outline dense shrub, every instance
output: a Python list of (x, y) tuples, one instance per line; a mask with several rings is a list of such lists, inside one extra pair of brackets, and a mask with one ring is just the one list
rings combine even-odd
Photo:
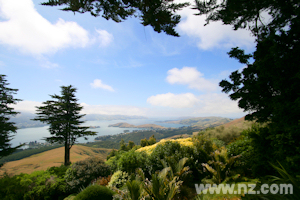
[(203, 149), (202, 147), (197, 148), (194, 146), (187, 146), (181, 145), (177, 142), (172, 141), (168, 141), (163, 144), (158, 144), (150, 155), (148, 156), (146, 168), (147, 168), (145, 175), (150, 178), (150, 175), (155, 173), (156, 171), (161, 170), (164, 168), (161, 161), (163, 159), (167, 161), (171, 166), (175, 166), (179, 161), (181, 159), (185, 157), (189, 159), (188, 160), (185, 166), (189, 166), (193, 174), (194, 178), (201, 178), (201, 174), (200, 176), (198, 169), (201, 168), (201, 163), (206, 162), (208, 158), (206, 153)]
[(67, 170), (69, 167), (69, 166), (62, 165), (58, 167), (51, 167), (46, 170), (50, 172), (50, 174), (54, 174), (58, 177), (60, 178), (64, 178), (65, 175)]
[[(210, 138), (214, 139), (214, 138), (222, 141), (226, 143), (224, 144), (228, 144), (231, 142), (235, 141), (241, 134), (243, 130), (242, 127), (230, 127), (226, 128), (223, 126), (219, 126), (217, 127), (208, 129), (202, 132), (200, 132), (209, 137)], [(247, 126), (245, 125), (246, 128), (248, 125), (249, 127), (251, 122), (246, 122)]]
[(27, 190), (27, 187), (22, 185), (21, 185), (19, 176), (15, 176), (11, 177), (6, 174), (4, 174), (4, 175), (0, 180), (0, 199), (3, 200), (23, 200), (23, 197)]
[(134, 173), (137, 168), (141, 168), (144, 169), (146, 165), (146, 161), (147, 157), (146, 153), (142, 152), (138, 152), (133, 149), (127, 152), (123, 153), (117, 163), (117, 166), (119, 170), (128, 172), (129, 174)]
[(31, 174), (23, 174), (17, 175), (10, 177), (6, 175), (0, 179), (0, 199), (9, 200), (14, 200), (23, 199), (21, 200), (42, 199), (48, 200), (54, 199), (58, 199), (62, 198), (66, 195), (65, 190), (66, 184), (63, 178), (60, 178), (56, 175), (47, 170), (48, 171), (36, 171)]
[(77, 195), (74, 199), (75, 200), (99, 200), (97, 199), (106, 200), (112, 200), (114, 192), (108, 188), (104, 186), (96, 185), (90, 185)]
[(116, 156), (118, 151), (114, 149), (108, 154), (108, 155), (106, 159), (108, 160), (112, 157)]
[(105, 163), (109, 165), (110, 165), (112, 169), (114, 172), (118, 170), (125, 171), (129, 173), (129, 174), (134, 173), (137, 168), (140, 168), (145, 169), (147, 157), (147, 154), (143, 152), (140, 152), (136, 151), (136, 148), (134, 148), (129, 151), (119, 151)]
[(91, 182), (100, 176), (105, 177), (111, 174), (111, 168), (106, 164), (99, 158), (97, 157), (90, 157), (85, 160), (76, 162), (77, 163), (72, 164), (70, 168), (66, 171), (65, 179), (67, 183), (67, 190), (70, 192), (77, 192), (80, 188), (88, 186)]
[(247, 134), (246, 135), (247, 131), (244, 131), (241, 136), (240, 139), (227, 145), (227, 151), (229, 156), (233, 156), (242, 155), (237, 160), (234, 165), (241, 170), (239, 170), (239, 173), (243, 173), (244, 176), (250, 176), (251, 174), (251, 170), (253, 163), (253, 158), (252, 160), (253, 154), (253, 147), (251, 141), (251, 140)]
[(108, 186), (109, 187), (111, 188), (112, 187), (120, 188), (125, 185), (128, 180), (129, 180), (129, 176), (127, 172), (124, 172), (119, 170), (117, 171), (113, 174), (109, 183)]
[(156, 139), (154, 135), (152, 135), (147, 141), (146, 137), (145, 139), (141, 139), (140, 143), (141, 147), (143, 147), (155, 144), (156, 143)]
[(220, 148), (225, 146), (225, 142), (222, 140), (217, 139), (215, 138), (216, 139), (211, 139), (212, 143), (217, 147), (215, 148)]
[[(274, 156), (274, 151), (278, 151), (277, 147), (272, 145), (272, 141), (269, 136), (271, 131), (267, 126), (263, 126), (255, 125), (251, 128), (245, 131), (243, 134), (249, 138), (249, 146), (252, 148), (248, 156), (249, 160), (248, 161), (251, 168), (252, 174), (255, 177), (262, 177), (266, 175), (276, 174), (275, 170), (271, 167), (270, 163), (276, 163), (277, 161), (281, 161), (282, 158), (279, 157), (279, 155)], [(283, 162), (285, 168), (289, 169), (289, 167), (287, 167)], [(285, 148), (289, 148), (288, 146)]]

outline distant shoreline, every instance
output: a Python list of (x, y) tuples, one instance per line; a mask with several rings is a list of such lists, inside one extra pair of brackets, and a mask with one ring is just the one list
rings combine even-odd
[(112, 127), (127, 128), (144, 128), (159, 129), (167, 129), (167, 127), (162, 126), (154, 124), (145, 124), (136, 126), (134, 125), (123, 122), (119, 122), (121, 123), (112, 124), (107, 127)]

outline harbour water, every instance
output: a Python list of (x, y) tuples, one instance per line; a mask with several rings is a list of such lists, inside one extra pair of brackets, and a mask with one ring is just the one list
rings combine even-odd
[[(121, 122), (124, 122), (135, 125), (150, 124), (155, 124), (160, 125), (166, 127), (171, 127), (176, 128), (181, 127), (186, 125), (179, 124), (159, 123), (156, 122), (164, 119), (131, 119), (129, 120), (109, 120), (91, 121), (87, 121), (83, 124), (81, 125), (86, 126), (100, 126), (100, 128), (89, 129), (89, 130), (97, 132), (97, 135), (88, 137), (88, 141), (83, 138), (79, 138), (77, 141), (81, 143), (94, 141), (94, 138), (98, 136), (108, 135), (112, 135), (122, 133), (125, 131), (123, 130), (129, 130), (130, 132), (134, 130), (138, 130), (141, 128), (126, 128), (112, 127), (108, 127), (109, 125)], [(29, 143), (30, 141), (45, 142), (42, 138), (48, 137), (52, 136), (51, 135), (48, 130), (49, 126), (45, 126), (43, 127), (29, 128), (19, 129), (18, 128), (17, 133), (14, 138), (11, 142), (12, 143), (12, 147), (19, 145), (21, 143)]]

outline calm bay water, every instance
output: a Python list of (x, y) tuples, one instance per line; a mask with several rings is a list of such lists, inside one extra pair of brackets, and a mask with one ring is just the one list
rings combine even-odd
[[(160, 125), (166, 127), (171, 127), (176, 128), (181, 127), (186, 125), (178, 124), (157, 123), (156, 121), (160, 121), (164, 119), (131, 119), (129, 120), (111, 120), (91, 121), (87, 121), (82, 125), (87, 126), (100, 126), (100, 128), (90, 129), (89, 130), (97, 132), (97, 135), (95, 136), (88, 137), (88, 141), (83, 138), (79, 138), (77, 141), (81, 143), (94, 141), (94, 138), (98, 136), (109, 135), (113, 135), (121, 133), (125, 130), (129, 130), (130, 132), (133, 130), (140, 130), (137, 128), (126, 128), (112, 127), (108, 127), (108, 125), (115, 124), (115, 123), (124, 122), (135, 125), (150, 124), (155, 124)], [(11, 142), (13, 147), (20, 144), (21, 143), (29, 143), (30, 141), (45, 142), (42, 138), (48, 137), (52, 136), (51, 135), (48, 130), (48, 126), (43, 126), (45, 127), (30, 128), (20, 129), (17, 130), (17, 134)]]

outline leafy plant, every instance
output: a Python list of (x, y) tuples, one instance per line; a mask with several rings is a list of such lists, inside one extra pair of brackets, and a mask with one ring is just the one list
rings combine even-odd
[(105, 200), (112, 200), (113, 198), (114, 192), (108, 188), (104, 186), (96, 185), (90, 185), (78, 194), (73, 200), (94, 200), (98, 199)]
[(143, 190), (141, 186), (141, 182), (137, 180), (131, 180), (133, 181), (128, 181), (126, 184), (126, 186), (129, 192), (128, 191), (129, 195), (129, 198), (132, 200), (140, 200), (140, 198), (142, 194), (142, 190)]
[(104, 161), (97, 157), (91, 157), (81, 161), (79, 161), (71, 165), (71, 167), (66, 171), (66, 175), (65, 178), (67, 183), (67, 187), (68, 191), (75, 192), (77, 192), (81, 187), (85, 187), (89, 185), (93, 180), (100, 176), (105, 177), (111, 174), (111, 169), (108, 165), (104, 163)]
[(283, 194), (278, 193), (274, 194), (271, 193), (263, 194), (262, 193), (253, 195), (246, 194), (242, 199), (249, 200), (255, 199), (274, 200), (296, 200), (300, 199), (300, 176), (296, 176), (296, 177), (292, 176), (279, 162), (279, 166), (272, 164), (271, 165), (276, 171), (280, 176), (281, 177), (275, 176), (267, 176), (269, 179), (270, 177), (269, 181), (263, 183), (261, 180), (260, 184), (257, 184), (255, 189), (259, 191), (262, 185), (263, 184), (270, 184), (268, 185), (275, 184), (291, 184), (293, 189), (288, 191), (292, 193), (287, 193), (287, 190), (285, 194)]
[(44, 199), (46, 200), (63, 198), (67, 195), (65, 190), (66, 186), (66, 182), (63, 178), (59, 177), (51, 171), (36, 171), (31, 174), (22, 174), (11, 177), (4, 175), (4, 177), (0, 179), (0, 199), (9, 200), (16, 200), (20, 199), (24, 200), (39, 199)]
[(171, 169), (172, 168), (168, 167), (162, 170), (162, 171), (154, 173), (151, 177), (151, 181), (145, 178), (145, 176), (142, 170), (140, 168), (137, 173), (141, 176), (142, 180), (142, 185), (143, 189), (147, 192), (151, 199), (156, 200), (172, 200), (176, 194), (180, 191), (179, 189), (182, 183), (182, 181), (180, 181), (178, 176), (177, 176), (172, 177), (171, 173), (170, 175)]
[(129, 178), (129, 176), (127, 172), (124, 172), (119, 170), (115, 172), (112, 176), (110, 181), (108, 185), (108, 187), (112, 188), (113, 187), (120, 188), (125, 185)]
[(231, 171), (232, 170), (231, 168), (236, 160), (237, 159), (241, 156), (237, 155), (239, 156), (235, 156), (229, 157), (227, 153), (227, 149), (223, 148), (220, 150), (216, 150), (216, 151), (212, 153), (211, 158), (207, 163), (202, 163), (202, 164), (205, 169), (206, 170), (211, 173), (212, 177), (211, 179), (205, 179), (202, 181), (207, 182), (211, 182), (219, 184), (226, 180), (226, 179), (230, 177)]
[(248, 130), (245, 130), (241, 135), (241, 137), (237, 140), (226, 146), (228, 155), (233, 156), (241, 155), (239, 159), (235, 162), (234, 166), (235, 166), (240, 169), (240, 171), (242, 174), (251, 176), (252, 175), (252, 171), (254, 154), (254, 150), (252, 145), (252, 141), (248, 134), (247, 135)]
[(195, 147), (196, 146), (191, 146), (179, 145), (181, 144), (175, 141), (166, 141), (166, 142), (162, 144), (158, 144), (152, 152), (148, 157), (147, 162), (145, 173), (148, 178), (150, 178), (150, 174), (154, 174), (157, 171), (161, 171), (164, 167), (161, 161), (163, 159), (164, 159), (168, 162), (170, 166), (175, 166), (180, 160), (181, 159), (185, 157), (190, 158), (188, 159), (186, 164), (190, 169), (193, 173), (194, 177), (200, 177), (200, 175), (198, 171), (199, 163), (206, 162), (206, 158), (205, 154), (206, 154), (203, 150), (203, 149)]
[(5, 200), (23, 200), (23, 197), (27, 190), (27, 186), (21, 185), (20, 181), (20, 177), (21, 175), (11, 177), (6, 174), (6, 172), (0, 180), (0, 199)]

